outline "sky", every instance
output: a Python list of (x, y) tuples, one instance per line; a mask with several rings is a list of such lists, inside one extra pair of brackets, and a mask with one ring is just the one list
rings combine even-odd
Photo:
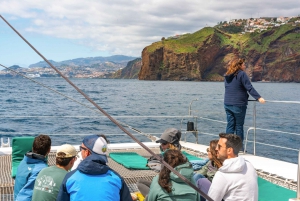
[[(0, 0), (0, 14), (43, 55), (49, 60), (60, 61), (78, 58), (118, 55), (141, 57), (143, 48), (163, 38), (179, 34), (196, 32), (206, 26), (215, 26), (218, 22), (233, 19), (243, 19), (261, 17), (298, 16), (300, 12), (300, 4), (298, 0), (204, 0), (80, 0)], [(8, 67), (14, 65), (25, 67), (43, 60), (0, 18), (0, 64)]]

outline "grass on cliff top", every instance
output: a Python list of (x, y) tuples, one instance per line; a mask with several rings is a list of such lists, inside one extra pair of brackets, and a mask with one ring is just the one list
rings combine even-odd
[(198, 49), (197, 45), (198, 46), (208, 39), (208, 37), (214, 33), (214, 28), (208, 27), (206, 27), (192, 34), (187, 34), (183, 35), (177, 39), (166, 39), (163, 41), (158, 41), (147, 47), (148, 52), (153, 52), (158, 49), (162, 47), (169, 49), (177, 53), (190, 53), (194, 52)]
[(277, 40), (291, 41), (291, 48), (295, 49), (299, 49), (298, 45), (300, 40), (300, 34), (292, 33), (285, 35), (287, 32), (295, 28), (291, 25), (287, 24), (279, 27), (274, 27), (265, 31), (259, 32), (240, 34), (232, 34), (226, 33), (216, 28), (206, 27), (192, 34), (186, 34), (181, 36), (177, 39), (166, 39), (163, 41), (158, 41), (147, 47), (148, 52), (152, 53), (156, 50), (163, 47), (172, 51), (176, 53), (195, 53), (202, 45), (205, 40), (208, 45), (214, 33), (218, 37), (221, 43), (219, 48), (229, 45), (236, 49), (239, 49), (242, 54), (247, 55), (251, 49), (261, 53), (268, 51), (271, 43)]

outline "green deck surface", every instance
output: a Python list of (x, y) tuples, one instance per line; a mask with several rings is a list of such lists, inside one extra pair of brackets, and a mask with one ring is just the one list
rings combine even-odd
[(287, 201), (291, 198), (296, 198), (296, 192), (285, 188), (272, 183), (259, 177), (258, 176), (259, 195), (259, 201)]

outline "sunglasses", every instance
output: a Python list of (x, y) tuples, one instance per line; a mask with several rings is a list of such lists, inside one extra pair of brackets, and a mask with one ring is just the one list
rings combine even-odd
[(165, 142), (161, 143), (161, 145), (167, 145), (168, 143), (169, 142)]
[(80, 146), (79, 147), (80, 151), (85, 150), (87, 150), (87, 148)]
[(208, 152), (210, 152), (210, 149), (208, 148), (205, 150)]

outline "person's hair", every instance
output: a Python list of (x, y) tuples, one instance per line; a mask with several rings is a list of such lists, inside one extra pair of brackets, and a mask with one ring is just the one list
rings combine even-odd
[(241, 68), (243, 64), (245, 61), (245, 59), (241, 58), (236, 58), (232, 60), (229, 64), (229, 66), (227, 72), (224, 74), (228, 75), (233, 74), (237, 75), (235, 74), (239, 71), (237, 70), (242, 70), (242, 68)]
[(216, 149), (218, 142), (218, 140), (214, 140), (210, 141), (210, 153), (211, 151), (213, 165), (215, 165), (218, 169), (222, 166), (222, 162), (217, 158), (217, 154)]
[(65, 166), (67, 166), (71, 160), (75, 157), (77, 156), (72, 157), (64, 158), (66, 154), (62, 152), (58, 152), (60, 153), (57, 153), (56, 160), (56, 165)]
[[(164, 153), (164, 161), (168, 163), (173, 168), (179, 165), (183, 164), (187, 162), (187, 160), (179, 150), (172, 150), (170, 149)], [(172, 186), (170, 180), (170, 175), (171, 171), (167, 168), (164, 166), (160, 172), (159, 175), (159, 179), (158, 181), (159, 185), (169, 193), (172, 191)]]
[(181, 146), (180, 148), (177, 144), (177, 147), (176, 144), (173, 144), (169, 143), (169, 149), (172, 150), (180, 150)]
[(44, 134), (40, 135), (36, 137), (35, 138), (33, 144), (32, 150), (33, 152), (38, 154), (46, 156), (45, 155), (47, 154), (51, 147), (51, 138), (47, 135), (42, 135)]
[(104, 139), (107, 143), (108, 145), (110, 142), (104, 134), (99, 134), (98, 137), (100, 137), (104, 138)]
[(232, 148), (235, 155), (238, 155), (238, 152), (241, 150), (242, 146), (242, 142), (241, 138), (237, 135), (233, 134), (220, 133), (219, 136), (220, 138), (224, 138), (227, 139), (226, 144), (226, 148)]

